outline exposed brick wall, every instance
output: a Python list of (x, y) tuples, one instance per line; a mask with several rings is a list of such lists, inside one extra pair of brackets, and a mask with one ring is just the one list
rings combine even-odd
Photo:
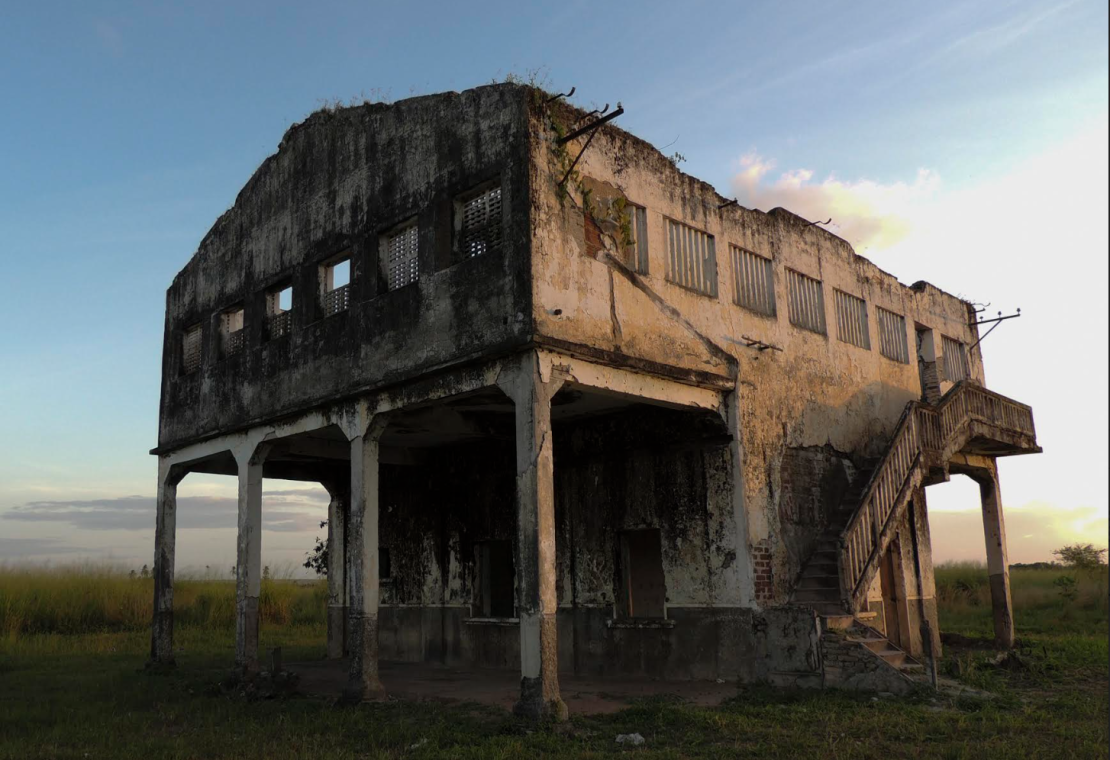
[(601, 233), (601, 229), (590, 214), (586, 213), (584, 216), (584, 226), (586, 255), (596, 259), (599, 253), (605, 248)]
[(773, 555), (768, 540), (764, 539), (752, 547), (752, 552), (755, 586), (755, 595), (757, 603), (764, 603), (772, 601), (774, 597), (773, 574)]
[(936, 405), (942, 397), (940, 385), (940, 378), (938, 370), (937, 362), (924, 362), (920, 364), (920, 373), (923, 389), (923, 397), (930, 404)]

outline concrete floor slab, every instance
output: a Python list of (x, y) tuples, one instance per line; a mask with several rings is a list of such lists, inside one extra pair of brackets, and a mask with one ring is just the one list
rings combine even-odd
[[(511, 670), (443, 667), (422, 663), (381, 662), (379, 669), (381, 680), (389, 696), (412, 701), (471, 702), (501, 707), (510, 711), (519, 696), (519, 674)], [(672, 695), (697, 705), (714, 706), (737, 693), (737, 684), (700, 681), (669, 681), (630, 677), (608, 678), (559, 674), (562, 697), (572, 714), (603, 714), (616, 712), (629, 706), (633, 700), (650, 696)], [(348, 660), (342, 659), (288, 664), (288, 669), (300, 675), (300, 691), (310, 695), (331, 698), (340, 696), (347, 682)]]

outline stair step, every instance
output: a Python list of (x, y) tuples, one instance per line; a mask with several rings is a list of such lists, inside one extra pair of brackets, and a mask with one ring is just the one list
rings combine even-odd
[(924, 666), (919, 663), (906, 661), (900, 664), (899, 668), (902, 672), (913, 673), (924, 673)]
[(889, 640), (879, 637), (854, 637), (849, 640), (862, 644), (876, 653), (881, 653), (889, 648)]
[(824, 625), (826, 630), (848, 630), (855, 622), (853, 616), (845, 613), (841, 610), (838, 614), (832, 614), (822, 615)]
[(796, 602), (814, 610), (818, 615), (828, 619), (844, 617), (844, 616), (851, 617), (845, 610), (842, 602), (839, 600), (835, 601), (809, 602)]
[(906, 657), (906, 653), (896, 650), (884, 650), (876, 653), (889, 664), (896, 668), (900, 668), (905, 663)]
[(821, 602), (832, 602), (840, 604), (840, 593), (838, 588), (829, 588), (827, 589), (796, 589), (793, 595), (793, 600), (800, 603)]
[(878, 612), (874, 611), (864, 611), (856, 614), (856, 617), (860, 620), (872, 620), (878, 618)]
[(835, 574), (814, 573), (804, 572), (800, 579), (796, 588), (839, 588), (839, 576)]

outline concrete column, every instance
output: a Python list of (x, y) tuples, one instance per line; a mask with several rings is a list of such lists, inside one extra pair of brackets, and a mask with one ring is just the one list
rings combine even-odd
[(1007, 649), (1013, 646), (1015, 637), (1004, 520), (997, 468), (993, 463), (989, 470), (982, 470), (975, 477), (980, 487), (988, 570), (990, 583), (996, 645)]
[(238, 475), (238, 516), (236, 597), (236, 667), (248, 673), (258, 670), (259, 604), (261, 577), (262, 490), (264, 450), (260, 447), (257, 451), (237, 453)]
[(911, 507), (913, 511), (913, 523), (915, 543), (916, 572), (918, 577), (918, 590), (922, 620), (928, 623), (933, 656), (939, 658), (942, 651), (935, 585), (934, 567), (932, 558), (931, 537), (925, 487), (920, 487), (916, 490)]
[(739, 382), (736, 390), (729, 393), (721, 412), (731, 438), (729, 449), (732, 514), (736, 532), (735, 538), (737, 559), (732, 566), (737, 594), (736, 602), (743, 607), (758, 607), (755, 590), (755, 576), (750, 536), (752, 532), (745, 506), (743, 456), (740, 414)]
[(170, 466), (163, 458), (159, 463), (156, 515), (155, 552), (153, 569), (154, 593), (150, 663), (159, 666), (170, 666), (174, 665), (173, 646), (173, 592), (175, 560), (176, 518), (176, 498), (177, 486), (184, 476), (184, 471)]
[(559, 384), (544, 382), (540, 375), (535, 354), (528, 354), (512, 377), (499, 383), (515, 403), (516, 433), (517, 537), (516, 548), (517, 602), (521, 645), (521, 697), (513, 709), (517, 715), (537, 719), (566, 720), (568, 710), (560, 695), (558, 676), (556, 572), (553, 478), (553, 447), (550, 411), (550, 401)]
[(381, 698), (384, 694), (378, 670), (379, 552), (379, 438), (384, 429), (384, 421), (378, 417), (371, 421), (367, 433), (355, 437), (351, 442), (351, 492), (348, 531), (349, 629), (351, 663), (346, 697), (353, 700)]
[(327, 619), (327, 656), (331, 659), (341, 658), (346, 654), (348, 613), (346, 590), (347, 551), (346, 528), (349, 500), (349, 483), (326, 482), (325, 486), (331, 496), (328, 509), (328, 534), (327, 543), (328, 557), (327, 576), (328, 596)]

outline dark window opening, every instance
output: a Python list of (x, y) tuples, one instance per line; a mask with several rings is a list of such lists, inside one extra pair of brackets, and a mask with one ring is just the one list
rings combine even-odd
[(185, 330), (182, 340), (182, 374), (189, 374), (198, 370), (201, 366), (202, 354), (201, 350), (202, 344), (201, 326), (197, 324), (190, 327)]
[(379, 581), (386, 581), (391, 579), (391, 563), (389, 549), (385, 547), (379, 547), (379, 558), (378, 562), (379, 576)]
[(326, 264), (321, 269), (321, 302), (324, 318), (346, 311), (349, 307), (350, 297), (351, 262), (349, 257), (343, 257)]
[(245, 344), (244, 311), (240, 306), (226, 311), (221, 316), (221, 355), (226, 358), (233, 356), (241, 352)]
[(292, 287), (287, 285), (270, 291), (267, 295), (267, 340), (274, 340), (290, 333), (292, 324)]
[(515, 572), (511, 541), (505, 540), (493, 540), (479, 543), (477, 549), (478, 569), (477, 589), (478, 595), (478, 613), (479, 617), (498, 618), (511, 618), (515, 616), (514, 584)]
[(620, 542), (623, 586), (618, 605), (618, 614), (623, 617), (650, 618), (665, 618), (665, 580), (663, 568), (660, 531), (656, 529), (642, 529), (622, 532)]
[(401, 288), (419, 280), (418, 237), (418, 227), (414, 221), (383, 237), (382, 252), (385, 267), (387, 286), (390, 291)]
[(459, 252), (463, 258), (470, 258), (500, 250), (502, 242), (502, 195), (500, 186), (495, 186), (463, 201), (459, 213)]
[(629, 203), (627, 207), (628, 235), (626, 254), (627, 258), (626, 262), (633, 271), (645, 275), (649, 274), (649, 263), (646, 208)]

